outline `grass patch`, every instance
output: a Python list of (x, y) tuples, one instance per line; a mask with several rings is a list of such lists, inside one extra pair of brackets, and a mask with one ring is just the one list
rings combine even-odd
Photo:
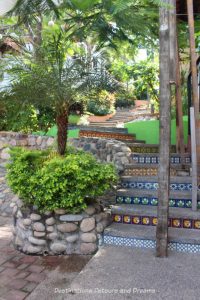
[[(136, 134), (136, 139), (139, 140), (143, 140), (148, 144), (159, 144), (159, 120), (151, 120), (149, 121), (141, 121), (129, 123), (126, 123), (124, 127), (128, 129), (128, 133), (132, 133)], [(171, 124), (171, 143), (172, 145), (176, 145), (176, 121), (172, 119)], [(187, 143), (188, 121), (188, 117), (184, 116), (183, 118), (184, 130), (184, 139), (186, 145)]]

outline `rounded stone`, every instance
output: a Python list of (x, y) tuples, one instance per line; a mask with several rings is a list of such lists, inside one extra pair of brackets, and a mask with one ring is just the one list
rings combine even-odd
[(91, 206), (89, 206), (85, 209), (85, 213), (86, 213), (90, 216), (94, 214), (95, 214), (95, 207)]
[(54, 227), (52, 226), (47, 226), (46, 228), (47, 232), (53, 232), (54, 231)]
[(97, 247), (96, 243), (81, 243), (80, 250), (82, 254), (93, 254), (95, 251), (96, 253)]
[(20, 199), (19, 198), (16, 202), (18, 207), (21, 208), (23, 205), (23, 201)]
[(95, 227), (95, 220), (92, 216), (91, 218), (85, 218), (81, 223), (80, 227), (81, 231), (86, 232), (88, 232), (94, 229)]
[(65, 214), (67, 215), (62, 215), (59, 217), (60, 221), (69, 222), (78, 222), (82, 220), (83, 219), (83, 215)]
[(37, 237), (43, 237), (47, 234), (44, 232), (43, 232), (34, 231), (34, 236)]
[(55, 209), (54, 212), (59, 215), (66, 214), (66, 210), (62, 209)]
[(22, 240), (17, 236), (16, 235), (15, 242), (14, 241), (15, 245), (20, 246), (22, 246), (24, 243), (24, 241)]
[(30, 237), (28, 238), (29, 242), (31, 242), (33, 244), (37, 245), (42, 246), (46, 244), (46, 240), (34, 238), (35, 237)]
[(52, 216), (51, 218), (46, 219), (45, 223), (50, 226), (55, 224), (55, 220)]
[(38, 246), (34, 246), (30, 245), (28, 246), (27, 246), (26, 250), (28, 253), (35, 254), (41, 252), (42, 248)]
[(18, 210), (17, 215), (16, 213), (17, 218), (22, 218), (22, 214), (20, 210)]
[(35, 222), (32, 226), (35, 231), (41, 231), (39, 232), (44, 231), (45, 231), (45, 227), (44, 224), (43, 224), (39, 222)]
[(50, 246), (50, 247), (53, 252), (57, 254), (62, 253), (66, 251), (66, 245), (62, 243), (56, 242), (54, 243)]
[(53, 240), (57, 239), (58, 235), (56, 232), (52, 232), (54, 233), (49, 233), (47, 236), (48, 239)]
[(15, 206), (14, 205), (12, 213), (14, 217), (16, 215), (18, 208), (19, 207)]
[(37, 221), (41, 220), (41, 216), (38, 214), (33, 213), (30, 215), (30, 219), (33, 221)]
[(97, 238), (95, 234), (93, 233), (83, 233), (81, 236), (81, 240), (86, 243), (92, 243), (96, 242)]
[(102, 223), (98, 223), (96, 227), (97, 234), (98, 233), (102, 233), (104, 231), (104, 227)]
[(61, 224), (57, 225), (57, 229), (61, 232), (65, 233), (68, 232), (73, 232), (77, 230), (78, 226), (76, 224), (72, 223), (63, 223), (65, 224)]
[(76, 234), (72, 235), (71, 235), (66, 238), (66, 241), (70, 243), (73, 243), (77, 241), (78, 239), (78, 235)]
[(31, 221), (32, 222), (29, 218), (23, 220), (23, 225), (27, 226), (31, 225)]

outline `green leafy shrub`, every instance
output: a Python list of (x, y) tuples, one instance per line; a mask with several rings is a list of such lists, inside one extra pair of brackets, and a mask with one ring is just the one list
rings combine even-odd
[(115, 109), (116, 108), (118, 107), (123, 108), (128, 108), (132, 106), (133, 104), (134, 106), (134, 100), (135, 100), (132, 94), (129, 93), (124, 91), (125, 92), (118, 92), (116, 95)]
[(114, 112), (115, 95), (106, 91), (107, 90), (103, 90), (97, 94), (91, 96), (91, 98), (88, 102), (87, 106), (87, 110), (95, 115), (100, 116), (106, 115)]
[(117, 181), (117, 177), (115, 169), (113, 165), (109, 164), (98, 163), (94, 157), (90, 154), (80, 151), (69, 149), (67, 155), (63, 157), (49, 150), (44, 151), (32, 150), (26, 150), (22, 148), (15, 148), (11, 150), (11, 163), (9, 163), (7, 167), (8, 171), (7, 178), (10, 186), (14, 193), (18, 194), (26, 206), (31, 205), (36, 205), (39, 211), (43, 212), (60, 208), (66, 209), (69, 212), (74, 213), (82, 211), (87, 205), (87, 199), (93, 199), (94, 197), (102, 195), (111, 185)]

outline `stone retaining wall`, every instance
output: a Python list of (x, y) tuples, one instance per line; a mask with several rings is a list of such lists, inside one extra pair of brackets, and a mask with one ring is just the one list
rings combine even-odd
[[(131, 151), (129, 147), (127, 147), (125, 143), (116, 140), (112, 140), (96, 138), (85, 138), (84, 137), (77, 139), (69, 139), (69, 144), (70, 144), (77, 148), (80, 148), (91, 153), (98, 159), (103, 162), (113, 162), (118, 170), (121, 171), (124, 169), (124, 165), (128, 164), (131, 160)], [(10, 132), (0, 132), (0, 159), (9, 159), (9, 147), (17, 146), (21, 146), (26, 147), (32, 149), (44, 149), (51, 146), (56, 143), (53, 137), (30, 135), (25, 134)]]
[(111, 223), (111, 217), (109, 213), (104, 212), (102, 206), (96, 203), (87, 207), (87, 208), (83, 213), (74, 215), (70, 214), (66, 214), (65, 210), (61, 209), (56, 210), (53, 212), (47, 212), (43, 214), (38, 213), (36, 210), (28, 208), (24, 208), (21, 200), (15, 198), (11, 205), (13, 208), (14, 226), (13, 235), (13, 243), (16, 248), (24, 253), (45, 255), (74, 254), (92, 254), (96, 252), (101, 241), (104, 228)]

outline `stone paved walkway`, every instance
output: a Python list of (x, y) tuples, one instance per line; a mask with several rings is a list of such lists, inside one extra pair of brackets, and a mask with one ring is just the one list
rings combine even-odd
[(64, 273), (64, 277), (68, 279), (69, 282), (81, 271), (90, 258), (90, 256), (50, 256), (43, 257), (26, 255), (14, 249), (11, 241), (12, 239), (12, 210), (9, 206), (11, 200), (14, 196), (6, 184), (5, 177), (5, 163), (0, 160), (0, 239), (0, 300), (19, 300), (26, 299), (36, 287), (44, 281), (49, 279), (48, 278), (55, 269), (59, 273)]

